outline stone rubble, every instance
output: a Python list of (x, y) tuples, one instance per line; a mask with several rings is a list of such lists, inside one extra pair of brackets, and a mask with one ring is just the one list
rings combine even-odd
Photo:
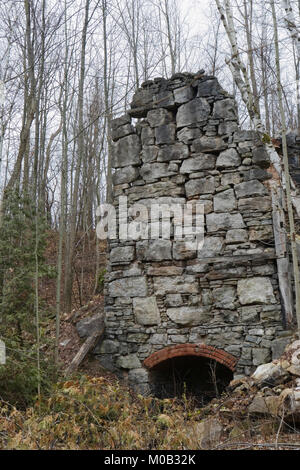
[[(231, 399), (236, 400), (241, 408), (241, 402), (245, 399), (246, 405), (244, 415), (252, 417), (272, 417), (281, 420), (285, 423), (290, 423), (298, 425), (300, 422), (300, 341), (296, 340), (286, 346), (282, 355), (278, 358), (269, 363), (260, 365), (251, 376), (233, 381), (230, 385)], [(281, 345), (286, 344), (289, 338), (285, 338)], [(232, 407), (232, 415), (236, 412), (235, 407)]]

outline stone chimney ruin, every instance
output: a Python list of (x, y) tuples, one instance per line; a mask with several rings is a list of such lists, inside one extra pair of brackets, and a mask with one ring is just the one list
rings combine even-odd
[(187, 383), (191, 390), (201, 388), (209, 379), (209, 369), (213, 363), (219, 384), (226, 384), (234, 377), (251, 374), (257, 366), (278, 356), (287, 341), (278, 286), (272, 215), (272, 202), (268, 182), (271, 178), (269, 158), (259, 135), (253, 131), (240, 130), (237, 109), (234, 98), (223, 90), (215, 77), (201, 73), (195, 74), (176, 74), (169, 81), (161, 78), (146, 82), (135, 92), (129, 113), (112, 122), (114, 205), (119, 220), (125, 215), (120, 210), (120, 198), (127, 198), (128, 209), (137, 202), (149, 208), (150, 203), (183, 205), (191, 201), (200, 201), (204, 208), (204, 243), (201, 250), (186, 249), (185, 243), (174, 238), (174, 232), (168, 239), (146, 237), (136, 240), (122, 238), (117, 228), (116, 237), (109, 240), (109, 263), (106, 279), (106, 332), (104, 341), (96, 348), (95, 353), (103, 366), (124, 378), (141, 393), (168, 396), (174, 395), (174, 373), (179, 392), (183, 390), (183, 383)]

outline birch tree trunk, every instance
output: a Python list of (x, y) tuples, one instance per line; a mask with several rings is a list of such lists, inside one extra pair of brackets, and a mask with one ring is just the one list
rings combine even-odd
[(286, 189), (288, 214), (290, 229), (290, 237), (292, 253), (294, 276), (296, 299), (296, 313), (299, 335), (300, 333), (300, 281), (298, 259), (297, 253), (296, 236), (292, 202), (290, 180), (287, 145), (286, 134), (286, 119), (283, 105), (282, 88), (281, 78), (280, 61), (279, 50), (278, 33), (277, 20), (274, 0), (270, 0), (272, 9), (272, 13), (274, 28), (275, 49), (276, 59), (276, 68), (277, 90), (279, 101), (282, 125), (282, 137), (283, 155)]
[[(284, 21), (287, 28), (290, 33), (293, 43), (295, 50), (296, 56), (295, 60), (296, 78), (297, 107), (298, 129), (298, 133), (300, 136), (300, 86), (299, 82), (300, 78), (300, 30), (295, 19), (293, 9), (291, 5), (290, 0), (280, 0), (285, 13)], [(298, 0), (299, 12), (300, 16), (300, 3)]]

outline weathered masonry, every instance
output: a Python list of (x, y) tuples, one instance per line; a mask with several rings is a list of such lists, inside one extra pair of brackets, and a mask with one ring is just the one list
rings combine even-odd
[[(203, 202), (205, 209), (205, 234), (204, 247), (199, 251), (186, 249), (184, 242), (173, 239), (154, 239), (124, 240), (119, 237), (109, 240), (109, 265), (106, 281), (106, 337), (95, 351), (103, 366), (128, 378), (128, 381), (144, 393), (156, 391), (162, 384), (167, 391), (172, 385), (171, 369), (187, 375), (191, 387), (198, 387), (206, 373), (205, 367), (210, 359), (218, 368), (218, 373), (225, 381), (235, 375), (250, 374), (255, 366), (269, 361), (276, 356), (284, 343), (286, 334), (279, 293), (272, 216), (272, 204), (269, 186), (271, 176), (269, 158), (257, 132), (239, 130), (235, 100), (221, 88), (216, 78), (201, 74), (177, 74), (169, 80), (157, 79), (145, 83), (135, 94), (128, 114), (113, 121), (114, 206), (118, 208), (120, 196), (128, 196), (128, 207), (138, 202), (149, 206), (150, 202), (183, 204), (192, 200)], [(135, 126), (132, 122), (132, 118), (139, 118)]]

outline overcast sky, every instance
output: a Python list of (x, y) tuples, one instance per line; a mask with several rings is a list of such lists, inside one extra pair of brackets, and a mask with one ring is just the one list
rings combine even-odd
[(196, 34), (203, 30), (204, 27), (207, 27), (207, 19), (205, 13), (207, 11), (210, 1), (208, 0), (180, 0), (179, 5), (187, 19), (188, 22), (191, 28), (191, 35)]

